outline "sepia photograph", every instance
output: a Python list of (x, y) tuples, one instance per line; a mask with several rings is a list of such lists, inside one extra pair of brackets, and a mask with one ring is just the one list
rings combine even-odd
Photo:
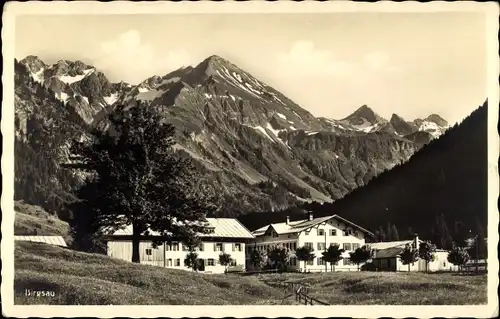
[(410, 317), (455, 316), (498, 316), (498, 129), (498, 3), (447, 3), (261, 2), (138, 3), (81, 1), (72, 3), (12, 2), (4, 7), (2, 35), (4, 96), (2, 104), (2, 305), (6, 316), (164, 316), (294, 317), (339, 315), (366, 318), (401, 315)]

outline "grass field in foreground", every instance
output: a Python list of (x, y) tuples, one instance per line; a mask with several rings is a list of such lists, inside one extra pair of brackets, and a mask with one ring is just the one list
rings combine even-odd
[[(284, 294), (282, 290), (268, 286), (254, 277), (242, 277), (238, 275), (204, 274), (158, 267), (134, 264), (100, 255), (83, 253), (46, 244), (23, 242), (17, 242), (15, 249), (15, 304), (89, 304), (98, 305), (113, 304), (132, 305), (136, 304), (147, 305), (166, 305), (183, 304), (214, 305), (235, 304), (258, 305), (281, 304)], [(25, 295), (25, 289), (55, 291), (55, 297), (30, 297)], [(294, 298), (289, 298), (284, 304), (294, 303)]]
[(362, 305), (458, 305), (487, 304), (487, 274), (474, 276), (455, 273), (430, 273), (380, 272), (336, 272), (332, 273), (292, 274), (277, 274), (259, 275), (264, 279), (280, 278), (286, 280), (310, 284), (310, 296), (334, 305), (349, 305), (353, 304)]
[[(83, 253), (46, 244), (18, 242), (15, 249), (15, 304), (130, 304), (157, 305), (180, 304), (219, 305), (230, 304), (265, 305), (281, 305), (284, 291), (266, 285), (259, 279), (277, 279), (293, 281), (310, 284), (310, 296), (334, 305), (452, 305), (487, 304), (487, 275), (470, 276), (444, 273), (437, 274), (378, 272), (344, 272), (301, 274), (272, 274), (243, 277), (235, 274), (224, 275), (204, 274), (158, 267), (134, 264), (100, 255)], [(55, 291), (55, 297), (25, 297), (25, 289)], [(289, 298), (282, 304), (294, 304), (294, 298)]]

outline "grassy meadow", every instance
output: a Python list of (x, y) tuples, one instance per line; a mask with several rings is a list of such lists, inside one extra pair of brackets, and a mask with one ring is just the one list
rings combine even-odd
[(396, 272), (329, 272), (331, 273), (291, 274), (273, 274), (259, 275), (264, 279), (271, 280), (276, 277), (282, 280), (305, 283), (309, 285), (310, 296), (333, 305), (458, 305), (487, 304), (487, 275), (464, 275), (456, 273), (424, 273), (416, 272), (412, 273)]
[[(172, 305), (181, 304), (204, 305), (251, 304), (264, 305), (282, 304), (284, 294), (282, 290), (268, 286), (255, 277), (242, 277), (238, 275), (210, 275), (151, 266), (134, 264), (100, 255), (84, 253), (41, 243), (17, 242), (15, 249), (15, 304), (90, 305), (128, 305), (132, 304), (147, 305)], [(31, 297), (25, 295), (25, 289), (55, 291), (55, 297)], [(283, 304), (295, 303), (293, 298), (288, 298)]]

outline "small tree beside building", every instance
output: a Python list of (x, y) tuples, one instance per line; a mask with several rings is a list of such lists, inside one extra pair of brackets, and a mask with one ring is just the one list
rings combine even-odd
[(298, 247), (295, 251), (296, 258), (300, 261), (304, 261), (304, 269), (306, 272), (307, 268), (307, 262), (314, 260), (315, 256), (313, 248), (309, 246), (305, 246), (301, 247)]
[(428, 267), (429, 263), (435, 260), (435, 256), (436, 246), (429, 241), (425, 241), (420, 243), (418, 251), (418, 257), (426, 262), (426, 272), (428, 272)]
[(358, 248), (353, 252), (350, 253), (350, 258), (351, 262), (355, 263), (359, 269), (360, 264), (364, 263), (369, 259), (372, 257), (372, 252), (369, 246), (368, 245), (364, 245), (363, 247)]
[(447, 260), (451, 263), (459, 266), (459, 269), (462, 270), (462, 268), (470, 259), (470, 257), (468, 253), (466, 248), (458, 246), (454, 246), (448, 255)]
[(187, 267), (193, 269), (191, 270), (196, 271), (199, 269), (199, 265), (198, 254), (194, 251), (190, 251), (186, 256), (184, 262)]
[(224, 252), (219, 255), (219, 262), (222, 266), (226, 267), (225, 268), (224, 272), (227, 274), (227, 268), (230, 264), (231, 262), (231, 255), (227, 253)]
[(335, 271), (335, 264), (342, 259), (342, 254), (345, 250), (340, 248), (339, 244), (335, 243), (336, 244), (330, 245), (326, 251), (321, 254), (323, 254), (323, 258), (326, 262), (330, 263), (331, 269), (331, 271)]
[(408, 265), (408, 272), (410, 272), (410, 266), (414, 264), (418, 260), (419, 256), (419, 250), (414, 248), (409, 244), (408, 243), (400, 254), (400, 259), (403, 264), (404, 265)]
[(289, 251), (285, 247), (277, 246), (278, 247), (274, 247), (268, 251), (268, 259), (271, 263), (272, 267), (281, 271), (282, 270), (286, 270), (287, 266), (287, 262), (288, 262), (290, 257), (289, 255)]
[(249, 260), (250, 258), (250, 263), (255, 267), (261, 269), (263, 268), (267, 261), (267, 255), (262, 251), (257, 250), (256, 248), (253, 248), (250, 253)]

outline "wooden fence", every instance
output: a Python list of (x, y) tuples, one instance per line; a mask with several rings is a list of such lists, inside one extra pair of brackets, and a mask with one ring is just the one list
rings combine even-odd
[(319, 300), (310, 296), (309, 295), (309, 286), (301, 283), (286, 281), (264, 281), (267, 285), (276, 287), (283, 288), (285, 295), (284, 299), (285, 299), (294, 295), (297, 302), (306, 305), (330, 305), (327, 303)]

